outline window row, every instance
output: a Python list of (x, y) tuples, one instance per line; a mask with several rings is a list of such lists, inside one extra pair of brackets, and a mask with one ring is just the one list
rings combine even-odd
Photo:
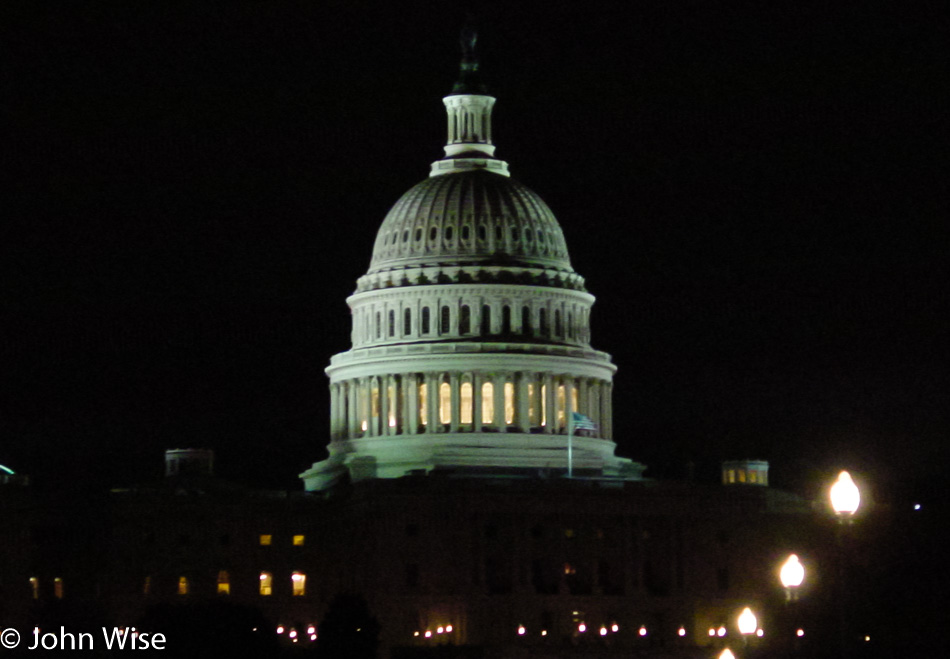
[(460, 374), (407, 374), (351, 380), (331, 385), (331, 424), (334, 437), (350, 437), (447, 431), (454, 432), (504, 431), (560, 434), (568, 431), (568, 421), (574, 411), (584, 415), (595, 425), (594, 429), (574, 429), (575, 434), (608, 437), (610, 415), (609, 382), (528, 374), (489, 375), (464, 373)]
[[(289, 593), (293, 596), (306, 596), (307, 579), (306, 574), (295, 570), (290, 576), (289, 583)], [(272, 572), (262, 571), (259, 575), (257, 590), (261, 596), (270, 596), (274, 594), (275, 588), (275, 581)], [(232, 583), (230, 573), (224, 569), (217, 573), (216, 592), (220, 595), (230, 595)], [(179, 596), (192, 594), (194, 586), (192, 579), (183, 575), (178, 577), (176, 592)], [(147, 595), (153, 594), (153, 580), (151, 576), (146, 576), (143, 581), (142, 594)]]
[[(40, 599), (44, 589), (39, 578), (37, 577), (31, 577), (29, 580), (32, 599), (36, 600)], [(64, 596), (64, 583), (62, 578), (57, 577), (52, 580), (52, 596), (56, 599), (62, 599)]]
[[(274, 538), (272, 534), (259, 534), (259, 544), (262, 546), (270, 546), (273, 544)], [(294, 546), (304, 546), (305, 542), (305, 535), (301, 534), (296, 534), (291, 536), (291, 544)]]
[(354, 316), (353, 345), (390, 339), (438, 337), (451, 337), (524, 336), (533, 338), (571, 340), (585, 343), (589, 342), (588, 309), (578, 304), (557, 303), (553, 309), (546, 307), (534, 308), (530, 305), (461, 304), (456, 305), (442, 304), (425, 304), (418, 309), (409, 306), (381, 305), (359, 309)]

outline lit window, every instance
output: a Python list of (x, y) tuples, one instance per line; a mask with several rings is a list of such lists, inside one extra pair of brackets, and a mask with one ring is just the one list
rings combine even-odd
[(541, 425), (542, 427), (546, 426), (547, 418), (547, 389), (546, 385), (541, 385)]
[(485, 382), (482, 387), (482, 417), (481, 422), (484, 424), (492, 424), (494, 421), (494, 390), (492, 382)]
[(145, 576), (143, 583), (143, 590), (142, 588), (143, 595), (149, 595), (151, 591), (151, 576)]
[(443, 424), (449, 424), (451, 421), (451, 388), (449, 384), (445, 382), (441, 382), (439, 389), (439, 408), (440, 422)]
[(217, 583), (217, 593), (221, 595), (230, 595), (230, 587), (229, 572), (222, 570), (218, 572)]
[(531, 426), (536, 426), (538, 423), (538, 413), (536, 409), (536, 385), (533, 383), (529, 383), (527, 388), (528, 398), (529, 422)]
[(558, 428), (562, 428), (565, 427), (566, 421), (565, 409), (566, 395), (566, 391), (565, 386), (562, 384), (557, 387), (556, 412), (556, 419)]
[(32, 593), (32, 597), (34, 600), (39, 599), (39, 580), (35, 577), (30, 578), (30, 582)]
[(579, 394), (578, 393), (578, 387), (574, 386), (571, 391), (571, 409), (575, 411), (579, 411), (578, 398)]
[(374, 422), (380, 415), (380, 393), (378, 384), (374, 382), (371, 389), (371, 412)]
[(272, 574), (268, 572), (261, 572), (259, 577), (260, 583), (259, 591), (261, 596), (268, 596), (272, 595), (273, 579)]
[(294, 546), (303, 546), (305, 543), (305, 537), (302, 533), (294, 536), (292, 541)]
[(178, 585), (177, 592), (180, 595), (187, 595), (189, 591), (189, 582), (187, 577), (181, 576), (178, 581)]
[(396, 392), (395, 383), (390, 383), (387, 388), (388, 427), (396, 427)]
[(272, 535), (268, 534), (263, 534), (259, 536), (259, 544), (263, 546), (268, 546), (272, 544)]
[(514, 385), (510, 382), (506, 382), (504, 386), (505, 408), (505, 424), (512, 424), (514, 421), (515, 408), (514, 397)]
[(304, 596), (306, 593), (306, 575), (299, 572), (294, 572), (291, 577), (292, 581), (292, 592), (293, 596)]
[(738, 472), (738, 480), (741, 484), (746, 482), (746, 473), (744, 469), (739, 469)]
[(471, 424), (473, 421), (473, 388), (470, 382), (461, 383), (460, 392), (460, 423), (465, 424)]
[(63, 599), (63, 579), (56, 577), (58, 578), (54, 578), (54, 597), (58, 599)]
[(736, 482), (736, 477), (735, 470), (730, 468), (727, 472), (727, 481), (731, 484)]
[(757, 473), (754, 469), (749, 472), (749, 482), (752, 483), (756, 483), (757, 481)]
[(418, 388), (419, 410), (420, 423), (424, 426), (427, 425), (427, 388), (425, 383), (421, 383)]

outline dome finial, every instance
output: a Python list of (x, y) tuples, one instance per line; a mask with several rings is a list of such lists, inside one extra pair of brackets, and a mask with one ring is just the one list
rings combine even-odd
[(453, 87), (452, 94), (487, 94), (487, 87), (481, 79), (476, 51), (477, 33), (473, 14), (469, 13), (460, 35), (460, 41), (462, 56), (459, 78)]

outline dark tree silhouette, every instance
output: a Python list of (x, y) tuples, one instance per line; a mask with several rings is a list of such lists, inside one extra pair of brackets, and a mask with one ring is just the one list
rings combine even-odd
[(331, 601), (326, 614), (319, 626), (318, 647), (318, 656), (322, 659), (376, 659), (380, 625), (371, 613), (365, 600), (362, 596), (351, 594), (339, 594)]

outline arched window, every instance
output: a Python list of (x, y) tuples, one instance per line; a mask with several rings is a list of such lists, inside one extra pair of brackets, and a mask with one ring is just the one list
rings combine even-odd
[(442, 382), (439, 387), (439, 409), (440, 423), (448, 425), (447, 424), (451, 423), (451, 388), (448, 382)]
[(507, 335), (511, 333), (511, 309), (509, 305), (505, 305), (502, 310), (502, 334)]
[(381, 314), (378, 310), (375, 315), (375, 335), (376, 339), (380, 339), (382, 330), (381, 325)]
[(472, 424), (473, 420), (473, 387), (471, 382), (463, 382), (460, 387), (460, 424)]
[(522, 307), (521, 333), (524, 335), (531, 335), (531, 327), (530, 308), (527, 306)]
[(492, 424), (494, 421), (494, 390), (492, 382), (485, 382), (482, 386), (482, 424)]
[(429, 307), (423, 307), (422, 311), (421, 334), (429, 334), (430, 330), (430, 311)]
[(567, 333), (568, 338), (572, 338), (575, 334), (575, 330), (573, 322), (573, 313), (569, 310), (567, 313), (567, 323), (566, 327)]
[(440, 334), (445, 335), (450, 334), (450, 310), (449, 306), (445, 305), (441, 309), (441, 321)]
[(391, 337), (395, 336), (395, 310), (390, 310), (388, 314), (388, 335)]
[(462, 305), (460, 309), (459, 328), (459, 333), (462, 335), (470, 334), (471, 330), (471, 326), (470, 307), (467, 305)]
[(562, 329), (561, 314), (559, 309), (556, 309), (554, 312), (555, 336), (559, 337), (563, 335)]
[(488, 305), (483, 305), (482, 309), (481, 326), (481, 335), (486, 336), (491, 334), (491, 307)]
[(514, 423), (515, 409), (515, 391), (514, 384), (508, 380), (504, 385), (505, 415), (505, 423), (508, 425)]
[(292, 585), (292, 596), (304, 596), (306, 593), (306, 575), (300, 572), (295, 572), (291, 575)]
[(229, 572), (222, 570), (218, 572), (217, 583), (217, 593), (220, 595), (230, 595), (230, 583)]
[(547, 314), (547, 309), (541, 308), (539, 315), (539, 327), (540, 333), (542, 337), (547, 337), (549, 333), (548, 331)]
[(408, 307), (404, 311), (404, 324), (403, 333), (405, 337), (411, 335), (411, 311)]
[(57, 577), (53, 579), (54, 585), (54, 597), (57, 599), (63, 599), (64, 595), (64, 586), (62, 578)]

